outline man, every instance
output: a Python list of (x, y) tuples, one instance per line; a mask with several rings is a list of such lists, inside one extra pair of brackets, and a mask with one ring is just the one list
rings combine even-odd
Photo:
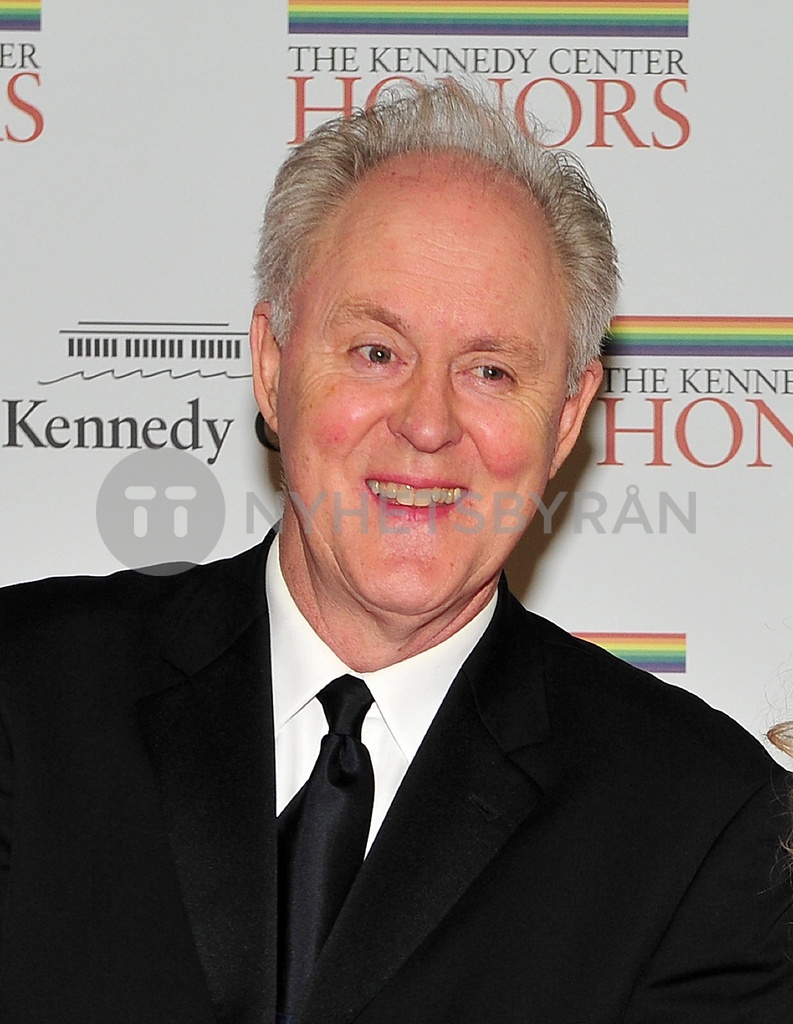
[(446, 82), (321, 129), (281, 168), (266, 214), (260, 263), (261, 294), (250, 331), (257, 402), (282, 449), (286, 499), (281, 533), (250, 553), (171, 577), (123, 573), (106, 580), (49, 581), (13, 589), (2, 605), (0, 785), (5, 868), (0, 959), (0, 1009), (6, 1022), (269, 1022), (392, 1024), (410, 1022), (586, 1024), (790, 1024), (790, 898), (781, 854), (786, 776), (740, 728), (689, 694), (656, 681), (525, 611), (507, 590), (500, 571), (518, 536), (497, 528), (501, 501), (531, 506), (572, 448), (601, 377), (598, 344), (613, 309), (617, 276), (608, 220), (576, 165), (528, 139), (460, 88)]

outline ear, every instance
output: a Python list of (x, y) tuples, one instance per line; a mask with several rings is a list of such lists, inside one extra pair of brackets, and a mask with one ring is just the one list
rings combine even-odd
[(280, 371), (281, 349), (271, 329), (270, 320), (270, 305), (266, 302), (259, 302), (254, 309), (250, 330), (250, 341), (254, 395), (262, 415), (272, 431), (278, 433), (277, 400)]
[(574, 446), (579, 435), (588, 409), (598, 390), (603, 376), (603, 367), (600, 360), (595, 360), (586, 367), (579, 381), (579, 388), (575, 394), (567, 398), (562, 409), (558, 429), (556, 446), (551, 466), (550, 477), (554, 476), (563, 463)]

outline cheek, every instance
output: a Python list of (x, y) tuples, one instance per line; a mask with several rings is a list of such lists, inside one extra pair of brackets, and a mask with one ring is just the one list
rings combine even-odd
[(489, 421), (486, 426), (480, 426), (474, 436), (479, 454), (490, 477), (500, 482), (517, 484), (529, 478), (533, 481), (539, 476), (544, 477), (548, 473), (554, 449), (552, 433), (545, 427), (539, 428), (537, 423), (525, 418), (512, 418), (498, 417)]
[(375, 402), (374, 395), (370, 397), (326, 380), (308, 388), (304, 388), (289, 395), (287, 401), (288, 413), (285, 418), (286, 429), (300, 451), (306, 452), (310, 451), (324, 459), (335, 454), (349, 454), (350, 450), (360, 444), (368, 433), (382, 417), (382, 402)]
[(307, 418), (307, 424), (311, 431), (311, 444), (324, 456), (329, 456), (335, 451), (343, 451), (347, 449), (351, 439), (351, 430), (349, 422), (344, 418), (343, 411), (325, 403), (322, 407), (315, 409), (313, 415), (309, 414)]

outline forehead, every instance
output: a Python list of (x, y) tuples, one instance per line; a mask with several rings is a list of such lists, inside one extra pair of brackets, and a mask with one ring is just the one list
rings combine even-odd
[[(412, 153), (392, 158), (371, 171), (358, 182), (346, 199), (320, 230), (320, 239), (332, 237), (336, 242), (359, 229), (369, 230), (376, 225), (386, 231), (391, 224), (413, 226), (417, 237), (431, 233), (431, 225), (437, 230), (440, 219), (453, 222), (458, 230), (481, 234), (484, 242), (491, 232), (488, 228), (515, 236), (521, 235), (523, 243), (533, 250), (537, 248), (551, 250), (550, 231), (543, 215), (526, 187), (510, 175), (465, 154), (440, 152), (430, 154)], [(418, 230), (423, 223), (426, 230)]]
[(398, 300), (401, 314), (448, 323), (463, 316), (476, 319), (481, 310), (481, 331), (512, 329), (512, 323), (538, 325), (553, 321), (555, 333), (566, 319), (564, 311), (564, 282), (546, 220), (526, 188), (508, 176), (458, 154), (410, 154), (389, 160), (367, 175), (319, 232), (304, 288), (298, 286), (294, 312), (308, 298), (334, 306), (373, 300), (386, 307)]

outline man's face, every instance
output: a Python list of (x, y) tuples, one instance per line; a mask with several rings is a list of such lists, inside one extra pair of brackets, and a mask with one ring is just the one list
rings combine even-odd
[(568, 333), (563, 281), (544, 218), (513, 182), (486, 185), (480, 169), (445, 155), (396, 158), (368, 176), (321, 234), (310, 269), (293, 297), (291, 335), (280, 349), (268, 331), (265, 308), (257, 312), (252, 333), (257, 396), (266, 419), (279, 434), (288, 491), (281, 542), (285, 575), (306, 581), (324, 599), (377, 613), (433, 618), (484, 602), (519, 535), (516, 507), (527, 520), (547, 482), (571, 448), (599, 380), (599, 363), (588, 369), (579, 395), (567, 399)]

